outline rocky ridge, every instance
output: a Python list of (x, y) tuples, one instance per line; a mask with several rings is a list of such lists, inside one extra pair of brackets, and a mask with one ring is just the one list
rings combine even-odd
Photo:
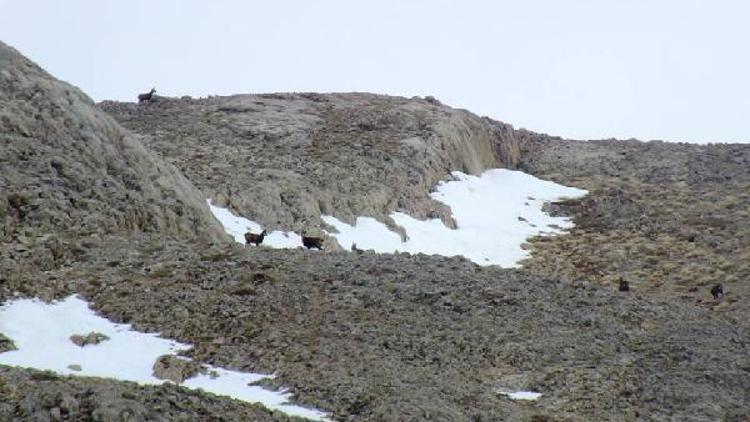
[(201, 189), (219, 204), (271, 229), (317, 232), (324, 226), (320, 214), (332, 215), (351, 224), (359, 216), (370, 216), (395, 227), (389, 216), (394, 211), (404, 211), (418, 218), (439, 217), (450, 226), (454, 226), (447, 207), (431, 199), (427, 193), (454, 169), (477, 175), (487, 168), (514, 167), (519, 160), (519, 143), (511, 126), (442, 105), (434, 99), (404, 98), (360, 93), (328, 94), (284, 94), (240, 95), (199, 99), (176, 99), (160, 97), (148, 104), (104, 102), (99, 106), (129, 129), (146, 136), (147, 145), (179, 168)]
[[(14, 249), (3, 248), (0, 258), (48, 269), (71, 261), (72, 257), (80, 248), (75, 244), (85, 238), (134, 231), (189, 237), (199, 236), (217, 240), (226, 238), (205, 204), (203, 196), (179, 171), (144, 148), (138, 136), (123, 129), (109, 116), (94, 106), (93, 102), (74, 86), (56, 80), (9, 46), (0, 43), (0, 203), (0, 242), (17, 244)], [(19, 267), (0, 266), (0, 283), (10, 272), (18, 272)]]

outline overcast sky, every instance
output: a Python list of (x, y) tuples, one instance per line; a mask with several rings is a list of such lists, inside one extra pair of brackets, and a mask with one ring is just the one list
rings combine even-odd
[(105, 99), (134, 100), (136, 94), (155, 86), (159, 94), (172, 96), (295, 91), (364, 91), (397, 95), (433, 95), (445, 103), (536, 131), (574, 138), (634, 137), (645, 140), (750, 142), (750, 1), (633, 0), (463, 1), (418, 0), (336, 1), (210, 1), (0, 0), (0, 39), (20, 50), (55, 76), (77, 85), (97, 101)]

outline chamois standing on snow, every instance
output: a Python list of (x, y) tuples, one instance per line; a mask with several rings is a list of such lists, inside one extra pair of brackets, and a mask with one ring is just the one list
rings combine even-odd
[(322, 250), (323, 239), (319, 237), (310, 237), (305, 235), (305, 232), (302, 232), (302, 242), (304, 247), (308, 249), (316, 248), (320, 250)]
[(154, 86), (148, 93), (143, 93), (138, 95), (138, 102), (140, 103), (146, 101), (151, 101), (153, 95), (156, 91)]
[(256, 245), (257, 246), (263, 242), (264, 238), (267, 234), (267, 230), (263, 230), (260, 234), (256, 234), (249, 232), (245, 233), (244, 238), (245, 236), (246, 244), (250, 244), (252, 243)]

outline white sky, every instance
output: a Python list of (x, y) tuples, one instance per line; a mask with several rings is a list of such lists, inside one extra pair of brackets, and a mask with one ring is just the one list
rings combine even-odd
[(750, 1), (633, 0), (465, 1), (430, 0), (208, 1), (0, 0), (0, 40), (12, 45), (59, 78), (77, 85), (97, 100), (110, 99), (131, 100), (154, 85), (160, 94), (173, 96), (292, 91), (364, 91), (401, 95), (434, 95), (442, 102), (536, 131), (576, 138), (607, 137), (674, 140), (750, 142), (750, 53)]

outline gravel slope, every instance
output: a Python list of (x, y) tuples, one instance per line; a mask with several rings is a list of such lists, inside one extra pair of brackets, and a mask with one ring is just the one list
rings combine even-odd
[[(76, 280), (70, 287), (92, 301), (106, 316), (197, 345), (191, 355), (199, 360), (229, 368), (279, 374), (274, 385), (291, 387), (299, 402), (334, 412), (336, 420), (522, 420), (526, 419), (619, 420), (676, 418), (682, 420), (731, 420), (747, 413), (750, 384), (750, 344), (747, 330), (712, 312), (686, 304), (646, 299), (581, 282), (571, 283), (535, 276), (527, 272), (478, 266), (465, 260), (429, 256), (359, 254), (197, 244), (187, 249), (181, 242), (111, 239), (108, 246), (92, 250), (80, 267), (38, 276)], [(498, 389), (539, 391), (544, 394), (538, 402), (515, 402), (495, 393)]]
[[(627, 141), (576, 141), (540, 139), (525, 143), (520, 167), (530, 173), (562, 183), (587, 189), (591, 192), (586, 198), (550, 207), (551, 211), (572, 216), (577, 227), (568, 236), (539, 238), (531, 242), (535, 254), (524, 266), (534, 273), (586, 279), (615, 289), (620, 278), (627, 280), (636, 294), (663, 298), (715, 310), (738, 323), (746, 324), (750, 313), (750, 197), (750, 145), (698, 145)], [(721, 300), (714, 300), (710, 293), (711, 287), (721, 282), (727, 293)]]
[(93, 378), (60, 377), (52, 373), (17, 369), (0, 366), (0, 394), (4, 398), (0, 403), (0, 419), (7, 421), (125, 421), (131, 422), (216, 421), (232, 420), (273, 422), (301, 421), (262, 408), (196, 393), (171, 385), (159, 387), (144, 387), (133, 384)]

